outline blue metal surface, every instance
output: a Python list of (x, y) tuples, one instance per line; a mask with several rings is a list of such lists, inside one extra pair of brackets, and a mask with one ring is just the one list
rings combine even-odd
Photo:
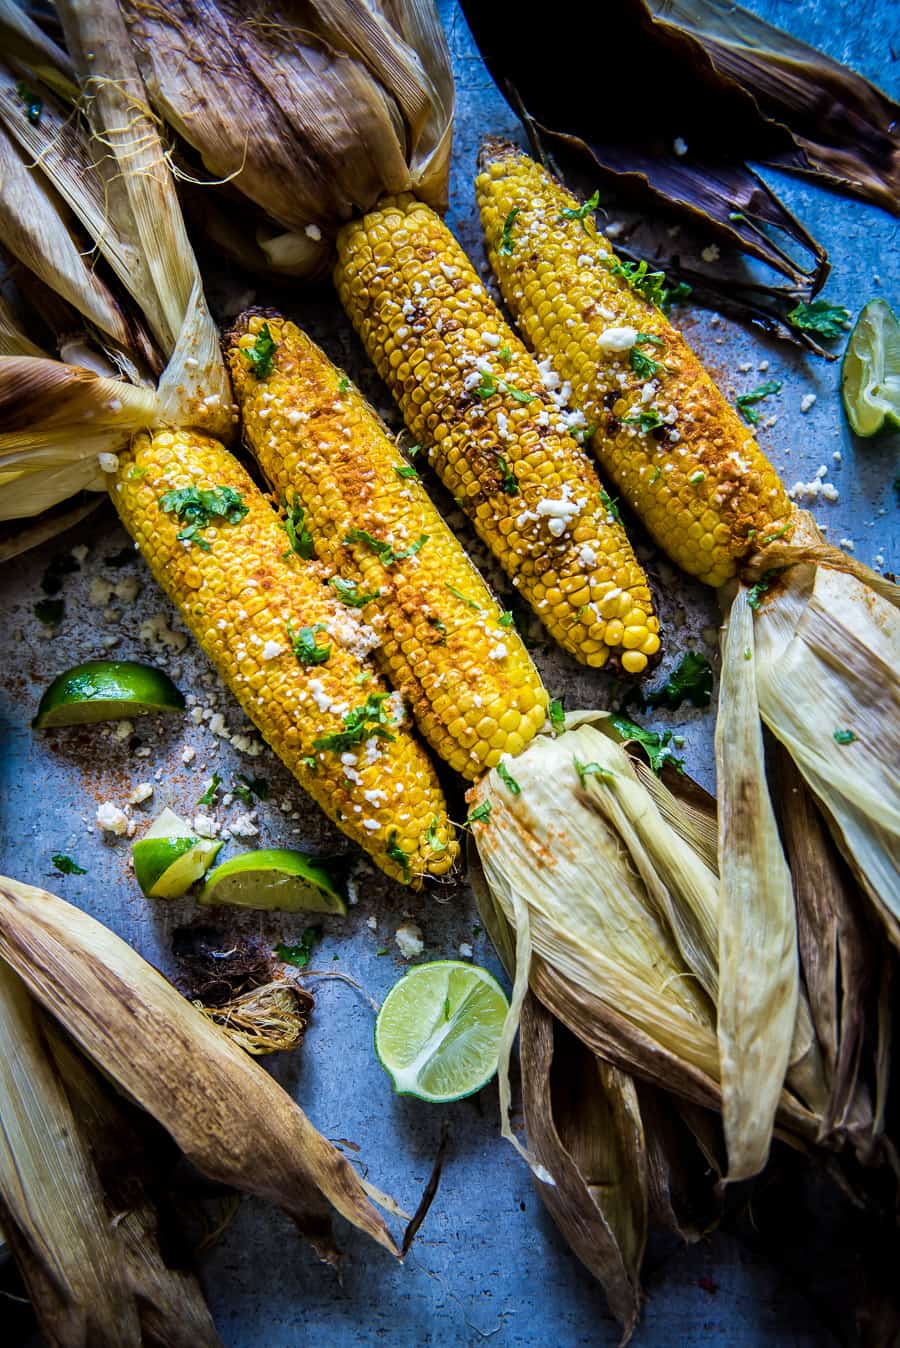
[[(363, 998), (338, 979), (316, 979), (317, 1009), (303, 1051), (271, 1067), (327, 1136), (360, 1144), (352, 1159), (411, 1211), (430, 1169), (443, 1117), (449, 1120), (451, 1141), (440, 1192), (409, 1258), (401, 1267), (338, 1222), (347, 1259), (340, 1274), (320, 1266), (279, 1213), (248, 1200), (202, 1266), (210, 1303), (227, 1348), (282, 1348), (323, 1338), (335, 1344), (389, 1344), (612, 1345), (619, 1338), (600, 1291), (572, 1256), (544, 1213), (522, 1163), (498, 1137), (496, 1089), (442, 1110), (393, 1095), (372, 1054), (372, 1013)], [(140, 563), (113, 572), (103, 562), (127, 541), (106, 508), (67, 537), (1, 569), (3, 650), (2, 870), (59, 892), (106, 921), (154, 962), (170, 970), (170, 930), (193, 915), (192, 905), (144, 901), (128, 869), (128, 842), (107, 843), (92, 828), (100, 800), (123, 804), (137, 782), (152, 782), (155, 797), (133, 814), (145, 820), (165, 804), (190, 815), (210, 772), (254, 771), (270, 779), (273, 800), (260, 807), (260, 845), (340, 846), (340, 840), (268, 753), (251, 761), (203, 726), (171, 721), (135, 725), (140, 742), (116, 739), (112, 727), (34, 736), (28, 724), (41, 689), (58, 669), (104, 653), (103, 638), (119, 637), (113, 654), (164, 663), (182, 690), (223, 713), (232, 732), (246, 729), (242, 714), (193, 650), (164, 651), (140, 628), (155, 613), (180, 626)], [(823, 464), (841, 499), (814, 509), (833, 542), (851, 538), (860, 559), (896, 571), (894, 479), (899, 438), (855, 443), (840, 414), (837, 367), (796, 353), (704, 312), (685, 312), (683, 327), (732, 394), (770, 377), (784, 380), (775, 427), (761, 429), (761, 441), (788, 482), (810, 479)], [(648, 1263), (648, 1305), (635, 1341), (641, 1348), (725, 1344), (743, 1348), (775, 1343), (805, 1348), (839, 1341), (800, 1279), (734, 1236), (720, 1233), (689, 1249), (655, 1249)], [(423, 927), (427, 958), (452, 955), (468, 941), (478, 961), (498, 969), (463, 881), (417, 900), (368, 872), (359, 879), (360, 901), (345, 920), (328, 919), (314, 967), (351, 975), (379, 1000), (402, 970), (392, 934), (408, 913)], [(873, 294), (900, 295), (896, 223), (885, 214), (784, 177), (777, 188), (830, 249), (835, 270), (826, 293), (855, 312)], [(483, 265), (471, 184), (478, 141), (486, 131), (517, 136), (516, 122), (488, 78), (453, 0), (441, 4), (453, 52), (459, 103), (450, 222)], [(884, 5), (848, 16), (840, 0), (758, 0), (755, 8), (896, 90), (896, 51), (874, 16)], [(646, 547), (661, 594), (670, 666), (690, 640), (714, 657), (717, 615), (712, 596), (680, 578)], [(261, 290), (254, 299), (287, 303), (386, 409), (387, 395), (377, 385), (331, 296), (290, 300)], [(89, 548), (80, 572), (65, 581), (66, 619), (50, 636), (31, 614), (44, 569), (53, 552), (81, 544)], [(550, 689), (565, 692), (569, 707), (605, 704), (609, 685), (553, 650), (537, 654)], [(667, 720), (685, 739), (688, 768), (710, 785), (713, 713), (688, 710)], [(303, 919), (246, 916), (241, 925), (272, 940), (299, 935)], [(90, 603), (93, 579), (120, 581), (128, 575), (141, 581), (138, 598)], [(55, 876), (49, 858), (56, 851), (69, 852), (88, 872), (82, 876)], [(818, 395), (811, 412), (799, 411), (806, 393)], [(451, 788), (456, 818), (464, 811), (458, 788)], [(197, 750), (191, 766), (181, 762), (185, 744)]]

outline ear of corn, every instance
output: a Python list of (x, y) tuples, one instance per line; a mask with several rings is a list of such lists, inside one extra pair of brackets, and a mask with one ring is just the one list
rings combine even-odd
[(503, 319), (454, 236), (430, 208), (405, 196), (383, 202), (381, 208), (346, 226), (339, 235), (336, 284), (343, 303), (377, 368), (396, 396), (412, 434), (429, 448), (430, 461), (522, 594), (560, 645), (586, 664), (600, 668), (612, 655), (627, 673), (641, 673), (659, 652), (658, 628), (646, 579), (627, 540), (616, 508), (571, 432), (584, 422), (566, 411), (565, 388), (542, 372)]
[[(523, 749), (544, 722), (548, 700), (535, 667), (511, 623), (426, 494), (413, 467), (403, 459), (373, 409), (309, 338), (284, 319), (253, 315), (233, 337), (229, 357), (236, 399), (241, 407), (245, 435), (266, 476), (282, 500), (299, 502), (319, 557), (336, 580), (336, 594), (347, 593), (353, 605), (370, 596), (360, 610), (380, 634), (375, 660), (410, 708), (423, 734), (452, 767), (470, 779)], [(270, 375), (258, 379), (245, 353), (253, 350), (263, 328), (277, 344)], [(396, 556), (415, 547), (413, 554), (398, 560)]]
[(605, 472), (671, 558), (685, 571), (716, 587), (735, 574), (746, 554), (790, 527), (793, 510), (777, 475), (734, 409), (725, 400), (684, 339), (661, 310), (628, 282), (607, 240), (596, 231), (593, 217), (545, 169), (511, 146), (488, 146), (476, 190), (489, 257), (505, 300), (532, 349), (572, 385), (572, 401), (594, 428), (591, 444)]
[[(377, 636), (331, 595), (319, 573), (288, 550), (288, 538), (270, 505), (238, 462), (217, 442), (183, 430), (138, 435), (130, 451), (122, 454), (110, 495), (156, 578), (265, 739), (327, 814), (393, 878), (420, 885), (423, 874), (443, 874), (458, 852), (443, 797), (428, 757), (402, 724), (403, 702), (385, 687), (366, 657)], [(233, 524), (219, 518), (198, 530), (161, 504), (167, 493), (185, 489), (229, 489), (237, 494), (243, 515)]]

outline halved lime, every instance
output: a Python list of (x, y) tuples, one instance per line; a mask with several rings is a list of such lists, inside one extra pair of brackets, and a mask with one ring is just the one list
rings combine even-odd
[(375, 1051), (398, 1093), (437, 1103), (459, 1099), (477, 1092), (493, 1077), (497, 1068), (499, 1039), (509, 1006), (504, 992), (492, 975), (478, 966), (453, 960), (427, 963), (413, 967), (390, 990), (378, 1014), (375, 1027)]
[(900, 323), (889, 304), (880, 297), (869, 301), (862, 310), (848, 342), (841, 370), (841, 388), (844, 407), (852, 429), (859, 436), (868, 437), (877, 433), (886, 425), (890, 428), (900, 427)]
[(221, 841), (200, 838), (191, 832), (190, 825), (167, 807), (162, 811), (144, 837), (132, 844), (132, 853), (135, 875), (144, 894), (150, 897), (167, 899), (180, 897), (205, 874), (223, 845)]
[(309, 911), (343, 914), (347, 912), (346, 893), (339, 876), (339, 868), (325, 860), (311, 857), (295, 849), (258, 849), (246, 852), (223, 863), (210, 875), (198, 901), (203, 904), (226, 904), (260, 910)]
[(156, 668), (134, 661), (88, 661), (57, 676), (43, 694), (32, 726), (37, 729), (127, 718), (154, 712), (184, 711), (185, 700), (166, 673)]

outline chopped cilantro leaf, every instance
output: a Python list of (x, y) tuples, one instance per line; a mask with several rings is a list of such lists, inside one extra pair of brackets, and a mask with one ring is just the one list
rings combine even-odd
[(64, 615), (65, 604), (63, 598), (46, 598), (36, 602), (33, 607), (34, 614), (43, 625), (49, 627), (54, 627), (59, 625)]
[(286, 630), (294, 654), (298, 662), (306, 666), (322, 664), (329, 659), (331, 652), (331, 644), (327, 643), (320, 646), (317, 641), (318, 632), (328, 631), (324, 624), (317, 623), (312, 626), (304, 626), (295, 632), (288, 621)]
[(800, 330), (813, 332), (826, 340), (833, 340), (841, 336), (849, 327), (850, 313), (845, 307), (831, 304), (823, 298), (819, 298), (810, 303), (800, 302), (787, 316), (789, 324)]
[(520, 207), (513, 207), (507, 215), (504, 221), (501, 234), (501, 240), (498, 251), (503, 256), (508, 256), (512, 255), (515, 246), (512, 238), (512, 229), (518, 216), (521, 212)]
[(390, 947), (382, 947), (375, 951), (376, 956), (386, 956), (390, 954)]
[(657, 464), (652, 471), (649, 480), (649, 485), (653, 485), (658, 480), (661, 475), (661, 469)]
[(164, 513), (173, 513), (185, 527), (178, 531), (177, 539), (188, 544), (192, 543), (205, 552), (211, 551), (208, 542), (200, 536), (200, 531), (219, 519), (233, 525), (237, 524), (250, 512), (239, 492), (227, 486), (204, 489), (192, 486), (169, 491), (159, 498), (159, 506)]
[(452, 585), (446, 582), (446, 587), (448, 591), (469, 608), (475, 611), (481, 611), (481, 606)]
[(344, 730), (317, 738), (313, 743), (313, 748), (343, 752), (373, 737), (394, 742), (395, 736), (386, 728), (392, 724), (385, 704), (390, 695), (386, 693), (369, 695), (365, 702), (346, 713), (343, 718)]
[(394, 473), (400, 478), (406, 480), (419, 480), (419, 475), (415, 467), (410, 464), (394, 465)]
[(257, 380), (262, 380), (266, 378), (272, 373), (274, 357), (278, 345), (273, 339), (267, 323), (263, 323), (252, 346), (239, 348), (247, 361), (251, 371)]
[(505, 764), (501, 761), (497, 766), (497, 774), (513, 795), (521, 795), (521, 787), (511, 774)]
[(514, 626), (514, 617), (511, 611), (503, 611), (498, 619), (500, 627), (508, 628)]
[(346, 376), (342, 376), (338, 385), (338, 391), (340, 395), (344, 393), (350, 388), (350, 379)]
[(512, 353), (510, 347), (504, 343), (499, 349), (497, 355), (500, 362), (505, 366), (511, 362), (512, 358)]
[(259, 777), (249, 778), (239, 773), (232, 786), (232, 792), (246, 805), (251, 806), (254, 799), (265, 800), (269, 798), (270, 790), (267, 780)]
[(366, 545), (371, 551), (375, 553), (385, 567), (390, 567), (396, 563), (410, 558), (417, 554), (428, 540), (429, 535), (423, 534), (413, 543), (406, 548), (396, 552), (391, 543), (377, 538), (367, 531), (358, 529), (351, 529), (344, 538), (344, 542), (350, 544), (358, 542)]
[(667, 681), (661, 688), (652, 690), (645, 695), (645, 704), (650, 707), (665, 707), (675, 710), (686, 700), (696, 707), (707, 707), (711, 699), (713, 674), (711, 666), (703, 654), (695, 651), (687, 651)]
[(360, 593), (357, 582), (335, 576), (330, 578), (329, 583), (334, 589), (341, 602), (350, 608), (361, 608), (380, 596), (381, 590), (367, 593)]
[(624, 424), (637, 426), (642, 434), (646, 434), (654, 430), (661, 428), (664, 424), (657, 410), (653, 408), (649, 408), (624, 418)]
[(486, 800), (471, 811), (466, 820), (467, 824), (471, 824), (475, 822), (484, 821), (489, 817), (491, 810), (491, 802)]
[(145, 467), (132, 466), (128, 474), (128, 480), (140, 480), (147, 474), (147, 468)]
[(288, 504), (286, 497), (283, 502), (286, 514), (281, 526), (286, 532), (293, 552), (305, 560), (311, 560), (314, 556), (314, 545), (312, 536), (305, 524), (305, 510), (295, 494), (292, 504)]
[(684, 771), (683, 761), (674, 756), (667, 747), (671, 739), (671, 732), (667, 730), (662, 734), (646, 729), (623, 717), (615, 715), (610, 722), (623, 739), (638, 741), (647, 753), (652, 771), (659, 776), (665, 761), (669, 760), (680, 773)]
[(667, 297), (666, 276), (664, 271), (650, 271), (645, 259), (637, 263), (628, 261), (622, 262), (616, 261), (609, 267), (612, 274), (620, 277), (634, 290), (659, 308), (663, 308)]
[(276, 946), (274, 952), (278, 959), (299, 968), (303, 968), (309, 963), (314, 947), (321, 935), (321, 928), (315, 927), (310, 927), (305, 929), (299, 942), (291, 945), (280, 943)]
[(601, 488), (600, 495), (600, 499), (601, 503), (606, 509), (609, 516), (615, 521), (620, 521), (620, 514), (617, 503), (618, 498), (611, 498), (605, 490)]
[(399, 835), (397, 830), (393, 830), (389, 836), (386, 850), (387, 856), (401, 867), (404, 881), (408, 881), (411, 873), (408, 854), (400, 847), (397, 841)]
[(482, 372), (482, 377), (480, 383), (476, 386), (474, 391), (477, 396), (483, 399), (487, 399), (495, 394), (498, 388), (498, 382), (495, 376), (486, 372)]
[(836, 729), (833, 733), (834, 740), (840, 745), (846, 745), (855, 741), (857, 737), (853, 731), (848, 729)]
[(762, 598), (769, 589), (772, 580), (778, 573), (778, 569), (773, 569), (764, 573), (760, 578), (750, 589), (748, 593), (748, 604), (754, 611), (759, 609)]
[(492, 397), (500, 389), (507, 393), (515, 400), (524, 404), (534, 401), (536, 396), (523, 391), (503, 380), (498, 380), (496, 376), (487, 372), (482, 372), (481, 382), (474, 389), (476, 396), (485, 399)]
[(497, 457), (497, 464), (500, 475), (500, 483), (501, 489), (506, 495), (513, 496), (517, 495), (519, 492), (518, 480), (507, 460), (501, 453)]
[(639, 350), (636, 344), (630, 351), (630, 364), (633, 371), (639, 378), (647, 380), (653, 377), (660, 369), (664, 369), (662, 363), (655, 360)]
[(767, 381), (748, 392), (737, 396), (735, 400), (736, 408), (746, 424), (755, 426), (759, 424), (759, 415), (751, 405), (773, 394), (779, 393), (782, 387), (782, 381)]
[(698, 485), (705, 481), (706, 475), (703, 470), (697, 470), (689, 476), (688, 481), (691, 485)]
[(527, 404), (535, 400), (535, 395), (530, 394), (519, 389), (504, 381), (500, 381), (500, 387), (518, 402)]
[(446, 850), (447, 844), (439, 839), (436, 831), (437, 825), (437, 821), (433, 818), (426, 832), (426, 840), (431, 851), (435, 853), (440, 853)]
[(552, 698), (549, 704), (548, 715), (552, 728), (558, 733), (565, 729), (565, 715), (562, 698)]
[(576, 757), (573, 761), (581, 783), (583, 788), (588, 777), (593, 776), (597, 776), (607, 780), (612, 780), (615, 775), (612, 771), (604, 768), (596, 762), (581, 763)]
[(579, 208), (563, 208), (557, 218), (557, 222), (568, 220), (580, 221), (586, 232), (591, 233), (587, 228), (586, 221), (599, 206), (599, 190), (595, 190), (593, 194)]
[(211, 778), (206, 785), (203, 793), (196, 804), (207, 806), (211, 805), (215, 802), (222, 779), (218, 773), (214, 772)]
[(63, 874), (75, 874), (82, 875), (87, 873), (86, 869), (81, 867), (69, 856), (65, 854), (58, 853), (51, 856), (51, 861), (56, 870)]

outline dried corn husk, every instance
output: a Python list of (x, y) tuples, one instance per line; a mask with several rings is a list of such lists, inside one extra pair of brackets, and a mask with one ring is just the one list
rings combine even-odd
[[(809, 514), (799, 513), (796, 542), (771, 546), (757, 563), (757, 571), (777, 571), (755, 614), (756, 678), (760, 712), (765, 723), (788, 752), (820, 804), (837, 843), (881, 917), (894, 945), (900, 947), (900, 686), (900, 619), (897, 587), (824, 543)], [(845, 731), (856, 737), (842, 744)]]
[[(453, 110), (453, 84), (445, 38), (432, 0), (315, 0), (303, 5), (283, 0), (254, 15), (236, 0), (201, 3), (191, 0), (127, 0), (123, 7), (153, 109), (189, 149), (179, 156), (179, 170), (189, 180), (228, 183), (226, 200), (239, 192), (257, 207), (246, 231), (264, 267), (301, 276), (325, 270), (331, 257), (333, 234), (353, 213), (371, 208), (383, 193), (410, 190), (440, 210), (446, 207)], [(203, 165), (191, 168), (195, 151)]]
[(330, 1206), (393, 1254), (398, 1249), (350, 1164), (313, 1126), (277, 1083), (123, 941), (86, 914), (45, 891), (0, 878), (0, 954), (29, 987), (34, 997), (64, 1025), (81, 1050), (124, 1092), (155, 1117), (204, 1175), (271, 1200), (288, 1212), (324, 1260), (338, 1258), (330, 1230)]
[(84, 1131), (74, 1117), (72, 1106), (41, 1029), (39, 1013), (22, 980), (0, 961), (0, 1223), (17, 1260), (48, 1342), (67, 1348), (125, 1348), (142, 1343), (138, 1316), (127, 1286), (118, 1239), (109, 1216)]
[(259, 1056), (278, 1051), (291, 1051), (300, 1044), (305, 1033), (309, 1014), (314, 1004), (312, 995), (292, 983), (281, 980), (250, 989), (220, 1005), (206, 1006), (200, 1001), (193, 1002), (213, 1023), (221, 1027), (236, 1044), (250, 1054)]

